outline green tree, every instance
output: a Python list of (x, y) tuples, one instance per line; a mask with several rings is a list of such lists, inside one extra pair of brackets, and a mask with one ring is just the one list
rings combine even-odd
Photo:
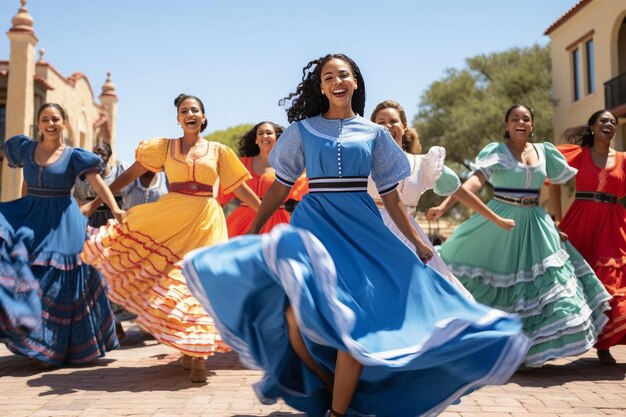
[(236, 152), (236, 144), (239, 139), (249, 130), (255, 125), (253, 124), (241, 124), (222, 130), (218, 130), (210, 133), (204, 136), (206, 140), (219, 142), (224, 144), (228, 146)]
[[(504, 140), (504, 113), (511, 105), (519, 103), (529, 106), (534, 111), (534, 134), (531, 140), (539, 142), (550, 141), (553, 135), (552, 120), (554, 103), (551, 94), (551, 63), (549, 46), (544, 47), (536, 45), (528, 48), (515, 48), (502, 52), (476, 56), (466, 60), (466, 67), (462, 69), (447, 69), (443, 79), (433, 83), (421, 97), (414, 123), (424, 149), (437, 145), (446, 147), (447, 164), (462, 176), (468, 172), (464, 164), (472, 160), (484, 146), (491, 142)], [(425, 209), (438, 203), (442, 198), (427, 192), (420, 201), (420, 208)]]
[(467, 159), (473, 159), (480, 150), (487, 144), (494, 141), (502, 140), (504, 117), (505, 111), (514, 103), (526, 104), (534, 110), (534, 141), (550, 141), (552, 136), (553, 101), (551, 97), (551, 66), (549, 46), (535, 46), (527, 48), (516, 48), (502, 52), (468, 58), (464, 69), (448, 69), (444, 78), (433, 83), (421, 98), (414, 123), (425, 149), (435, 145), (446, 147), (448, 161), (462, 163)]

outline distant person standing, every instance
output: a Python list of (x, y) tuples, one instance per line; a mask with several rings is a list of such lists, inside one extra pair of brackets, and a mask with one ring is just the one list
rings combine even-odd
[(126, 210), (137, 205), (149, 203), (157, 201), (161, 196), (168, 193), (168, 189), (166, 177), (163, 172), (156, 173), (152, 171), (147, 171), (132, 182), (126, 189), (122, 197), (122, 207)]
[[(101, 157), (104, 162), (105, 167), (101, 175), (107, 187), (127, 169), (127, 164), (119, 162), (114, 165), (110, 163), (112, 154), (112, 150), (109, 144), (103, 142), (96, 145), (93, 149), (93, 153)], [(85, 204), (94, 200), (97, 196), (90, 184), (86, 179), (77, 178), (74, 187), (73, 195), (81, 207)], [(95, 228), (105, 225), (107, 221), (113, 218), (111, 210), (107, 205), (101, 204), (94, 213), (88, 216), (88, 225)], [(116, 318), (116, 334), (121, 341), (126, 336), (121, 323), (124, 317), (128, 315), (121, 306), (115, 303), (111, 302), (111, 306)], [(115, 200), (119, 207), (122, 207), (122, 194), (124, 190), (114, 194)]]
[[(101, 175), (106, 185), (109, 185), (127, 169), (127, 164), (120, 162), (114, 165), (109, 162), (112, 155), (112, 150), (109, 144), (103, 142), (93, 147), (93, 152), (97, 155), (101, 157), (105, 164), (105, 168)], [(96, 194), (87, 180), (77, 178), (74, 188), (73, 195), (81, 206), (86, 203), (96, 198)], [(108, 220), (113, 218), (110, 208), (102, 203), (89, 218), (88, 226), (99, 227), (105, 224)], [(118, 206), (122, 207), (122, 195), (124, 190), (114, 194)]]

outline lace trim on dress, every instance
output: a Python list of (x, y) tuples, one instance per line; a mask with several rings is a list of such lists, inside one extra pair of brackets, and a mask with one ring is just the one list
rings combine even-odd
[(455, 276), (463, 276), (475, 279), (479, 279), (488, 284), (494, 287), (509, 287), (522, 282), (528, 282), (533, 281), (536, 277), (544, 274), (548, 268), (557, 268), (562, 267), (569, 258), (568, 254), (562, 247), (559, 251), (545, 258), (540, 262), (532, 266), (531, 271), (519, 271), (508, 274), (501, 274), (487, 270), (481, 267), (477, 267), (469, 265), (462, 265), (450, 263), (449, 268)]
[[(593, 322), (589, 322), (587, 326), (583, 328), (586, 332), (585, 339), (575, 343), (571, 343), (564, 346), (549, 349), (533, 354), (528, 355), (524, 361), (525, 366), (536, 367), (542, 366), (548, 360), (578, 355), (584, 353), (596, 344), (598, 331), (594, 331), (590, 333), (585, 330), (594, 329), (601, 329), (608, 321), (608, 317), (601, 313)], [(565, 333), (561, 333), (561, 335), (565, 335)]]

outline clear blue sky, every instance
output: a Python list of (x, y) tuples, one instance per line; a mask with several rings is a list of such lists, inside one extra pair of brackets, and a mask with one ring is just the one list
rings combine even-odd
[[(294, 90), (301, 78), (301, 70), (308, 61), (330, 52), (342, 52), (353, 58), (363, 71), (367, 88), (366, 117), (380, 100), (395, 99), (404, 106), (411, 121), (416, 112), (420, 97), (432, 82), (442, 78), (446, 68), (462, 68), (467, 57), (537, 44), (546, 45), (549, 40), (542, 32), (575, 4), (576, 0), (531, 0), (521, 1), (493, 0), (386, 0), (331, 0), (309, 1), (287, 0), (105, 0), (29, 0), (27, 6), (35, 21), (34, 28), (39, 40), (37, 47), (46, 49), (45, 59), (67, 76), (79, 70), (87, 75), (97, 97), (109, 69), (119, 97), (117, 157), (131, 163), (138, 140), (159, 136), (176, 137), (180, 134), (175, 118), (174, 97), (181, 92), (197, 95), (205, 102), (208, 120), (207, 133), (242, 123), (253, 123), (267, 119), (286, 124), (285, 110), (277, 105), (278, 100)], [(4, 34), (10, 27), (10, 20), (19, 8), (19, 0), (1, 0), (0, 15)], [(4, 36), (0, 42), (0, 59), (9, 59), (9, 40)]]

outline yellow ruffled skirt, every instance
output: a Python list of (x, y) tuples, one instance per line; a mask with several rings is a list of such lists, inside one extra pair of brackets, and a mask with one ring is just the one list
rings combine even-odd
[(112, 220), (106, 225), (94, 230), (85, 244), (81, 259), (100, 271), (108, 284), (109, 298), (137, 316), (137, 324), (149, 332), (160, 342), (191, 356), (205, 356), (230, 350), (222, 341), (212, 319), (192, 295), (181, 272), (182, 260), (185, 254), (194, 249), (226, 241), (228, 236), (222, 209), (212, 197), (168, 193), (156, 202), (137, 206), (130, 209), (123, 224), (119, 224)]

